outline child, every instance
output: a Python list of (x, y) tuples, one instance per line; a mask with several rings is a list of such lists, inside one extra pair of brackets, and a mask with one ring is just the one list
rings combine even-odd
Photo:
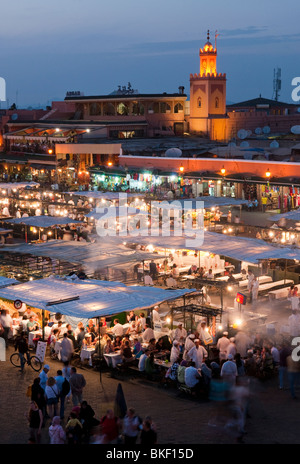
[(66, 428), (66, 433), (68, 441), (68, 444), (78, 444), (82, 433), (82, 429), (83, 427), (81, 423), (77, 417), (77, 415), (73, 410), (70, 414), (70, 417), (67, 423)]

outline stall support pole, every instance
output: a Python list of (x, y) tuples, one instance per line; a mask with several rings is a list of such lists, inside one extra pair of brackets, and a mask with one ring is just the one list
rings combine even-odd
[(43, 308), (42, 313), (42, 340), (45, 341), (44, 339), (45, 333), (45, 312)]
[(98, 328), (99, 346), (99, 368), (100, 380), (100, 384), (102, 384), (102, 378), (101, 361), (102, 361), (101, 356), (101, 332), (100, 321), (101, 319), (99, 315), (98, 320)]
[(287, 259), (285, 259), (285, 268), (284, 281), (284, 285), (286, 283), (286, 279), (287, 269)]
[(142, 264), (143, 262), (143, 284), (145, 287), (145, 263), (143, 259)]

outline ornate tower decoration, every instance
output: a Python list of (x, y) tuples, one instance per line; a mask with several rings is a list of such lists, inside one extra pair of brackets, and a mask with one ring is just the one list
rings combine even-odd
[(217, 71), (217, 51), (216, 47), (214, 48), (210, 41), (210, 32), (208, 29), (207, 36), (207, 41), (202, 50), (201, 47), (199, 52), (200, 60), (200, 74), (201, 76), (212, 75), (216, 75)]
[(214, 140), (226, 140), (226, 74), (217, 73), (217, 38), (220, 34), (215, 33), (215, 47), (210, 41), (210, 30), (207, 33), (207, 41), (204, 46), (199, 52), (200, 62), (200, 70), (199, 74), (190, 74), (190, 132), (196, 134), (200, 134)]

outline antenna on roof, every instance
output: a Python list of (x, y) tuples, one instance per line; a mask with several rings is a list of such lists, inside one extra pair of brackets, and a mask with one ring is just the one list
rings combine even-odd
[(280, 97), (281, 85), (281, 68), (276, 68), (278, 69), (274, 69), (273, 89), (273, 99), (276, 101), (278, 101), (279, 95)]

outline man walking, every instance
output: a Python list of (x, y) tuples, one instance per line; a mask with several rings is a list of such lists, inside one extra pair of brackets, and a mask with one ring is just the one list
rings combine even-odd
[(82, 374), (78, 374), (76, 369), (77, 368), (73, 367), (71, 369), (70, 384), (72, 396), (72, 401), (74, 406), (81, 404), (82, 400), (83, 389), (86, 385), (86, 381), (83, 375)]

